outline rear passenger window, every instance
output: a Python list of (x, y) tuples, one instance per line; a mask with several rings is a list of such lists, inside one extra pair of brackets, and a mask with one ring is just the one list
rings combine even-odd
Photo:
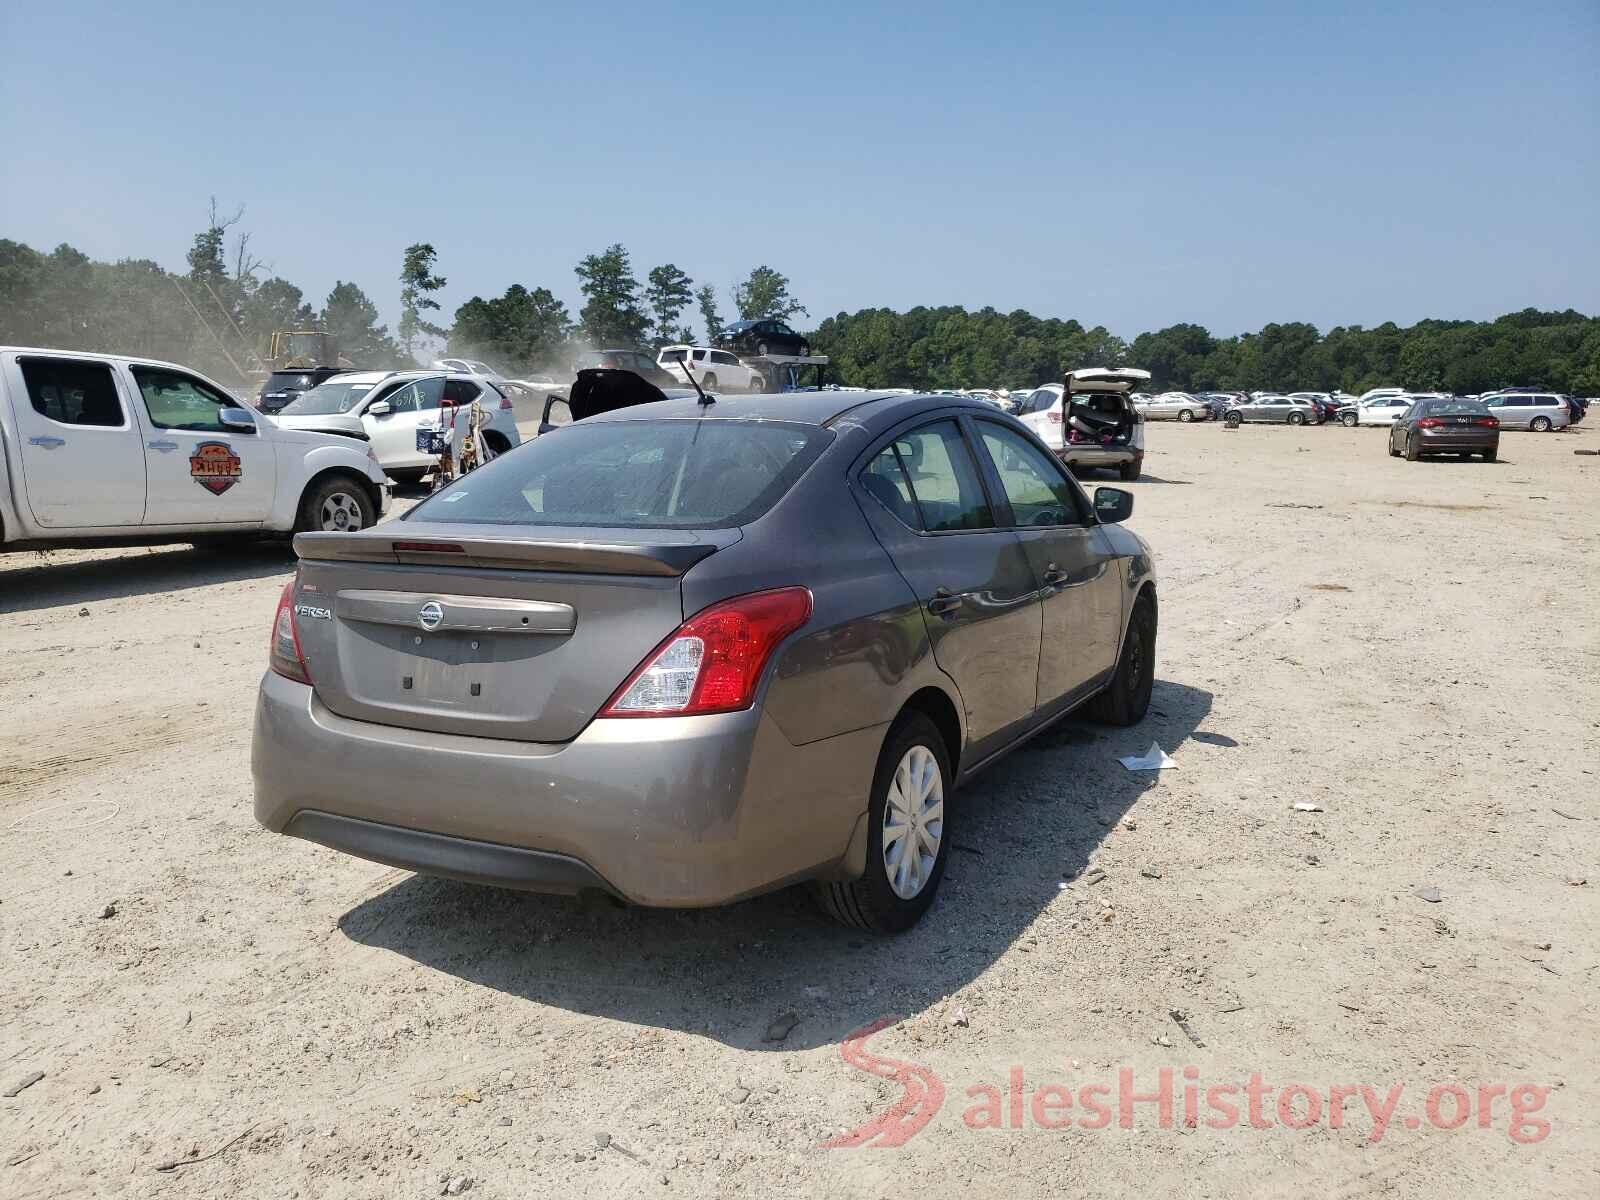
[(33, 409), (46, 418), (64, 425), (119, 428), (125, 425), (124, 414), (109, 365), (68, 360), (22, 359), (19, 364)]
[(477, 385), (467, 381), (447, 380), (444, 385), (443, 392), (443, 403), (466, 406), (479, 396), (481, 390)]
[(907, 527), (920, 531), (922, 526), (915, 499), (894, 446), (890, 445), (873, 458), (863, 470), (859, 478), (863, 489)]
[(908, 477), (911, 493), (922, 518), (922, 527), (927, 533), (992, 528), (994, 521), (972, 457), (956, 423), (946, 420), (923, 427), (896, 439), (893, 446)]

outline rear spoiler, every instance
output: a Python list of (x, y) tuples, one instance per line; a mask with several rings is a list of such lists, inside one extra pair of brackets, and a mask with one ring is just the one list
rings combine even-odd
[(697, 563), (739, 537), (738, 529), (710, 531), (691, 540), (673, 543), (613, 543), (508, 537), (489, 534), (441, 535), (387, 535), (370, 532), (352, 533), (308, 532), (295, 535), (292, 546), (302, 560), (444, 567), (468, 567), (617, 575), (681, 576)]

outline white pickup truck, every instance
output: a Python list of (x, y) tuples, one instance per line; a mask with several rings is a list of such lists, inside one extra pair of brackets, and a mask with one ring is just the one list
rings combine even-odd
[(368, 444), (358, 438), (282, 429), (269, 417), (249, 411), (225, 389), (185, 367), (138, 358), (0, 346), (0, 550), (97, 543), (208, 540), (213, 537), (249, 533), (352, 530), (375, 524), (389, 504), (386, 478)]

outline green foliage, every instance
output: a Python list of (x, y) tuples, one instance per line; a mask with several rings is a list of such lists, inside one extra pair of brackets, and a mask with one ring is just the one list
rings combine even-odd
[(806, 309), (788, 293), (789, 281), (786, 277), (769, 266), (764, 265), (754, 268), (745, 282), (735, 286), (733, 293), (734, 302), (742, 320), (756, 320), (770, 318), (787, 319), (799, 314), (808, 314)]
[(1574, 312), (1509, 314), (1492, 322), (1424, 321), (1405, 329), (1388, 322), (1375, 328), (1338, 327), (1321, 336), (1309, 323), (1275, 323), (1238, 337), (1216, 338), (1199, 325), (1181, 324), (1139, 335), (1129, 346), (1100, 326), (1087, 330), (1075, 320), (1039, 319), (1022, 310), (1004, 316), (991, 309), (918, 308), (902, 313), (877, 308), (827, 318), (810, 338), (815, 349), (832, 357), (831, 374), (838, 382), (870, 387), (1033, 386), (1081, 366), (1127, 365), (1150, 370), (1153, 390), (1341, 389), (1355, 394), (1378, 385), (1474, 394), (1500, 387), (1528, 384), (1583, 394), (1600, 393), (1600, 320)]
[(321, 318), (325, 329), (335, 337), (341, 354), (349, 358), (356, 367), (377, 369), (389, 365), (399, 355), (399, 349), (389, 337), (386, 327), (378, 324), (378, 311), (375, 305), (356, 284), (337, 280), (326, 301)]
[(664, 264), (649, 271), (645, 298), (651, 309), (654, 320), (652, 335), (653, 344), (658, 347), (680, 340), (690, 340), (682, 326), (678, 324), (679, 316), (693, 301), (692, 281), (688, 275), (674, 264)]
[(706, 333), (707, 343), (713, 342), (723, 329), (722, 320), (717, 308), (714, 289), (709, 284), (701, 287), (695, 293), (695, 298)]
[(587, 255), (575, 269), (586, 302), (578, 315), (583, 336), (593, 348), (632, 348), (644, 345), (651, 320), (640, 301), (639, 285), (632, 273), (628, 251), (620, 244), (613, 244), (600, 254)]
[(399, 341), (406, 354), (413, 355), (415, 343), (424, 335), (443, 336), (447, 331), (423, 317), (425, 312), (439, 310), (440, 304), (431, 295), (446, 284), (446, 279), (434, 273), (437, 254), (432, 244), (418, 243), (405, 248), (400, 274), (402, 311), (398, 327)]
[(573, 328), (566, 306), (547, 289), (539, 286), (530, 291), (520, 284), (514, 284), (501, 297), (486, 300), (476, 296), (458, 308), (449, 337), (449, 352), (454, 355), (486, 358), (504, 370), (528, 370), (561, 366), (570, 356), (567, 343)]

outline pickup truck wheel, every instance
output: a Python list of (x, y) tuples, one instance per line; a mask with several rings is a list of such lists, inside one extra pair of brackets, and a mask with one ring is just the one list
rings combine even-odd
[(318, 532), (351, 532), (370, 527), (376, 523), (376, 511), (365, 487), (349, 476), (335, 475), (321, 481), (308, 489), (302, 501), (299, 526), (300, 530)]
[(1085, 705), (1084, 714), (1096, 721), (1123, 726), (1136, 725), (1146, 714), (1152, 696), (1157, 625), (1154, 605), (1142, 596), (1135, 604), (1114, 674), (1107, 688)]

